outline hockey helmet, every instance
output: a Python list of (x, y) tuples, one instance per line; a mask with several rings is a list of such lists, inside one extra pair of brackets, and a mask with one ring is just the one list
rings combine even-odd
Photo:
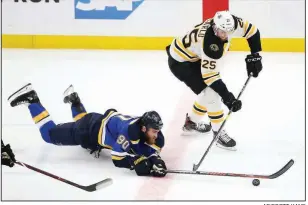
[(229, 11), (217, 11), (213, 19), (214, 23), (218, 29), (219, 29), (225, 32), (229, 33), (234, 31), (235, 27), (235, 22), (233, 17)]
[(142, 117), (141, 116), (141, 121), (142, 125), (146, 127), (148, 130), (148, 128), (152, 128), (157, 130), (161, 130), (163, 126), (163, 123), (161, 118), (159, 114), (155, 111), (150, 111), (145, 113), (144, 113)]

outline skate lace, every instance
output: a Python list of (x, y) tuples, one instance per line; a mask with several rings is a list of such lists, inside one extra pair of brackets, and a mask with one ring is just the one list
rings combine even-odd
[(16, 105), (27, 104), (29, 102), (27, 101), (20, 101), (16, 103)]
[(226, 130), (222, 130), (219, 135), (219, 138), (225, 142), (228, 143), (231, 139), (225, 131)]
[(15, 104), (17, 105), (30, 103), (28, 102), (34, 99), (33, 98), (33, 97), (28, 97), (28, 99), (26, 100), (19, 101)]

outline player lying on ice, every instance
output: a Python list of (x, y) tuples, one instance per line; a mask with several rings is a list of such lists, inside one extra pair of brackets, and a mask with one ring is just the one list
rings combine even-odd
[(147, 176), (164, 177), (166, 174), (166, 166), (164, 162), (160, 157), (159, 154), (164, 145), (164, 137), (161, 131), (163, 124), (161, 119), (158, 113), (154, 111), (146, 112), (140, 117), (130, 117), (119, 113), (114, 109), (107, 110), (104, 114), (94, 113), (87, 113), (72, 85), (64, 92), (64, 103), (71, 104), (72, 115), (75, 122), (64, 123), (57, 125), (51, 118), (48, 112), (41, 103), (35, 90), (33, 89), (31, 84), (27, 84), (10, 96), (8, 100), (13, 108), (14, 107), (22, 104), (26, 104), (36, 125), (38, 126), (42, 137), (45, 142), (57, 145), (81, 145), (82, 148), (88, 149), (98, 157), (102, 148), (111, 150), (112, 161), (116, 167), (123, 168), (127, 168), (135, 171), (138, 176)]

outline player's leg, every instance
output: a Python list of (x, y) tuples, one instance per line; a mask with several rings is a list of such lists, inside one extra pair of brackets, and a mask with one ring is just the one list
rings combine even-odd
[[(222, 105), (221, 98), (218, 93), (215, 92), (212, 88), (208, 87), (207, 86), (199, 95), (199, 97), (200, 103), (206, 106), (208, 112), (208, 116), (211, 122), (212, 129), (215, 135), (217, 132), (220, 128), (224, 120), (224, 112), (222, 108)], [(220, 133), (219, 136), (217, 143), (217, 146), (231, 150), (235, 150), (236, 143), (234, 139), (231, 138), (228, 134), (224, 128)]]
[(81, 102), (77, 92), (74, 91), (74, 88), (71, 84), (64, 92), (64, 103), (68, 103), (71, 104), (72, 118), (73, 116), (74, 121), (76, 121), (84, 117), (87, 113), (87, 112), (84, 106)]
[(80, 145), (84, 137), (89, 133), (87, 127), (87, 126), (80, 125), (76, 123), (67, 123), (56, 125), (50, 116), (48, 112), (41, 103), (35, 90), (32, 89), (32, 85), (28, 84), (17, 91), (9, 97), (10, 106), (15, 107), (23, 104), (27, 105), (33, 120), (38, 127), (42, 137), (45, 142), (54, 144), (59, 145)]
[(35, 90), (32, 89), (32, 85), (31, 84), (27, 84), (11, 95), (8, 99), (9, 102), (12, 107), (15, 107), (23, 104), (27, 105), (31, 115), (34, 122), (38, 127), (40, 131), (42, 137), (44, 141), (48, 143), (52, 143), (51, 138), (50, 140), (49, 130), (57, 126), (51, 118), (47, 110), (42, 106)]
[(192, 108), (191, 113), (186, 115), (186, 119), (183, 128), (184, 134), (187, 135), (202, 133), (206, 133), (211, 130), (211, 126), (201, 121), (207, 112), (206, 106), (202, 102), (199, 95), (205, 87), (205, 85), (202, 78), (200, 69), (201, 69), (200, 61), (192, 63), (186, 62), (178, 62), (173, 59), (169, 57), (168, 61), (170, 69), (175, 76), (181, 81), (183, 82), (198, 96)]

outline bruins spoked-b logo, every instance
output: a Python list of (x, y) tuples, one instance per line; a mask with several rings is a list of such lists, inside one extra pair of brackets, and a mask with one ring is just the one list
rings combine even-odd
[(217, 52), (219, 49), (218, 45), (214, 44), (211, 44), (210, 47), (211, 50)]

